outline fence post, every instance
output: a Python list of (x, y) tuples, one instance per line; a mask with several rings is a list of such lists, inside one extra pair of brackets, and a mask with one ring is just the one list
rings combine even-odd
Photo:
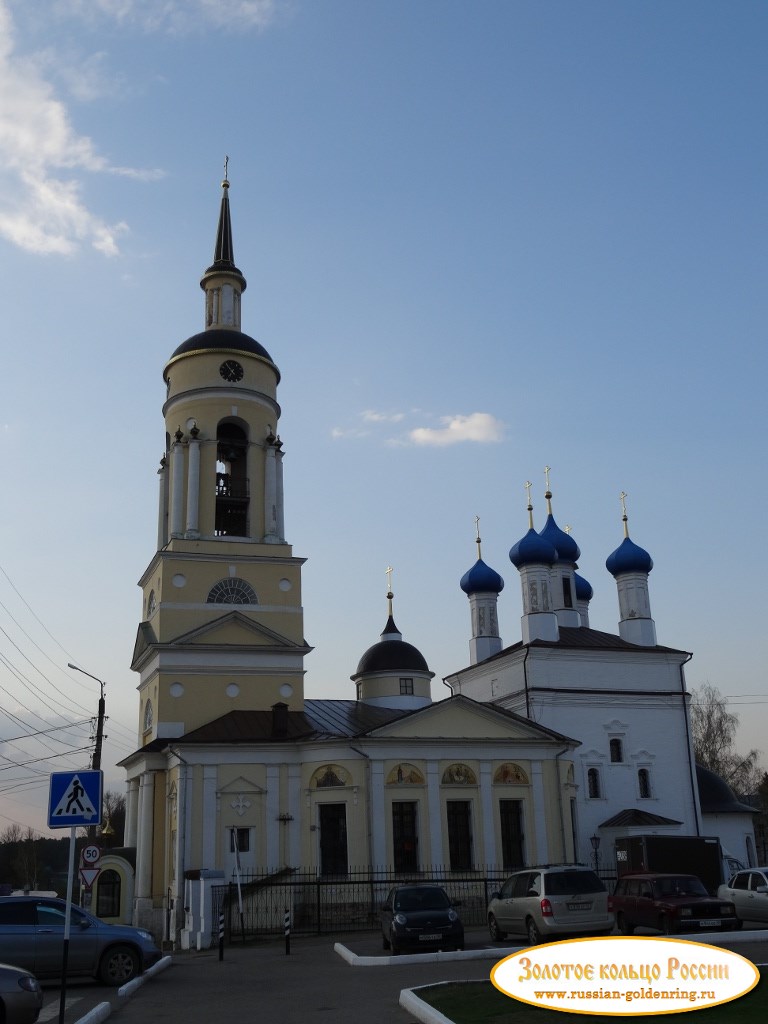
[(285, 954), (290, 955), (290, 910), (286, 906), (284, 913), (284, 925), (285, 947)]

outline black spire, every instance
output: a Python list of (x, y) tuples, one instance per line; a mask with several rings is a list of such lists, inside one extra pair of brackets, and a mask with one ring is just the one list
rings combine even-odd
[(229, 183), (227, 176), (228, 157), (225, 162), (225, 176), (222, 182), (222, 194), (220, 210), (214, 253), (214, 261), (205, 272), (201, 286), (205, 287), (204, 282), (206, 277), (213, 273), (228, 273), (236, 275), (240, 280), (240, 290), (244, 291), (246, 287), (245, 278), (234, 262), (234, 255), (228, 191)]

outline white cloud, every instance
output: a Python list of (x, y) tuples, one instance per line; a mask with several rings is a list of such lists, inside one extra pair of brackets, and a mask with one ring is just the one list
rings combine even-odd
[(368, 436), (368, 432), (358, 428), (352, 428), (346, 429), (338, 427), (334, 427), (331, 431), (331, 437), (335, 440), (346, 438), (360, 438)]
[(477, 412), (466, 416), (460, 415), (449, 417), (441, 417), (442, 428), (419, 427), (411, 430), (408, 435), (411, 444), (423, 446), (445, 446), (469, 441), (483, 443), (499, 442), (503, 439), (504, 423), (488, 413)]
[(135, 26), (144, 31), (164, 31), (179, 34), (211, 27), (240, 32), (250, 29), (264, 30), (274, 22), (279, 9), (284, 9), (287, 5), (279, 0), (56, 0), (55, 9), (59, 15), (81, 18), (91, 24), (97, 16), (111, 20), (123, 27)]
[(105, 255), (118, 253), (118, 237), (128, 229), (123, 222), (109, 224), (89, 209), (82, 197), (82, 183), (73, 176), (73, 172), (107, 173), (138, 178), (156, 177), (159, 172), (112, 166), (98, 152), (91, 139), (74, 131), (65, 104), (55, 96), (52, 86), (44, 77), (36, 60), (15, 55), (13, 25), (7, 4), (0, 0), (0, 168), (0, 234), (22, 249), (41, 254), (71, 255), (84, 242)]
[(365, 410), (361, 415), (363, 420), (367, 422), (386, 422), (395, 423), (400, 422), (405, 418), (405, 414), (400, 412), (396, 413), (382, 413), (372, 410)]

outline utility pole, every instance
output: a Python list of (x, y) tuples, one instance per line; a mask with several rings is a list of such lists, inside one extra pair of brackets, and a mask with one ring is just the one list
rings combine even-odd
[(91, 760), (91, 769), (96, 770), (100, 770), (101, 766), (101, 761), (104, 725), (105, 719), (105, 683), (101, 680), (72, 663), (68, 663), (68, 668), (79, 672), (99, 683), (100, 687), (100, 696), (98, 704), (98, 712), (96, 726), (95, 742), (94, 751)]

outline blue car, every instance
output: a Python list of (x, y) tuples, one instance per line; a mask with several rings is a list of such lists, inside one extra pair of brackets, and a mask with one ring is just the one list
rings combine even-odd
[[(160, 959), (162, 954), (148, 931), (127, 926), (108, 924), (79, 908), (72, 906), (71, 911), (67, 974), (91, 976), (110, 986), (120, 986), (131, 980)], [(66, 904), (62, 899), (32, 896), (0, 897), (0, 960), (25, 969), (39, 978), (60, 978), (62, 973)]]

